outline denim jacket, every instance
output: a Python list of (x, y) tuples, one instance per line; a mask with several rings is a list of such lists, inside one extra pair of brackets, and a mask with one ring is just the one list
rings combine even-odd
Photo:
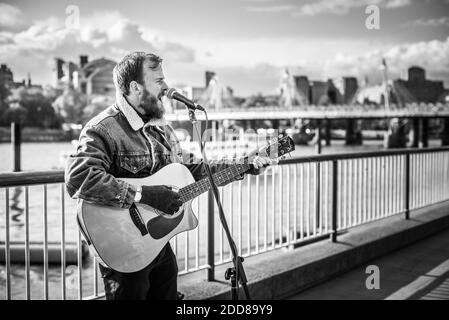
[[(182, 150), (171, 126), (164, 121), (144, 123), (135, 110), (131, 107), (123, 96), (118, 96), (115, 104), (109, 107), (87, 123), (81, 132), (76, 153), (69, 156), (66, 166), (65, 175), (65, 181), (68, 193), (73, 198), (81, 199), (98, 204), (128, 208), (132, 205), (137, 187), (118, 178), (141, 178), (149, 176), (156, 172), (166, 165), (174, 162), (183, 163), (191, 172), (196, 181), (206, 176), (204, 164), (197, 159), (193, 155)], [(212, 164), (211, 168), (213, 172), (223, 169), (228, 165), (217, 162)], [(155, 129), (164, 132), (165, 139), (162, 144), (155, 136)], [(236, 178), (242, 179), (243, 175)]]

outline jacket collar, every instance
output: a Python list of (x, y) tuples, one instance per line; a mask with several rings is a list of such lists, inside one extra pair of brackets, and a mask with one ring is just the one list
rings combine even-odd
[(153, 119), (145, 123), (139, 115), (132, 106), (130, 106), (126, 99), (121, 93), (117, 93), (116, 98), (116, 103), (119, 109), (124, 115), (127, 120), (134, 131), (138, 131), (145, 126), (149, 125), (150, 126), (164, 126), (168, 124), (164, 118), (160, 119)]

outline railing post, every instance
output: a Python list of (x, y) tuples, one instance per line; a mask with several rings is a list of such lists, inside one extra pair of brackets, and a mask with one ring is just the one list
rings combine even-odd
[(208, 221), (207, 244), (207, 262), (208, 266), (207, 271), (207, 281), (215, 281), (215, 252), (214, 243), (215, 245), (214, 236), (215, 238), (214, 231), (214, 223), (215, 219), (214, 210), (214, 195), (212, 190), (209, 190), (208, 195)]
[(406, 153), (405, 166), (405, 185), (404, 189), (405, 195), (405, 218), (407, 221), (410, 217), (410, 153)]
[(21, 170), (21, 128), (19, 123), (16, 123), (12, 122), (11, 125), (11, 135), (12, 157), (12, 171), (15, 172), (20, 172)]
[(332, 164), (332, 173), (333, 177), (332, 182), (332, 224), (331, 241), (336, 243), (337, 239), (337, 230), (338, 226), (337, 219), (338, 218), (337, 213), (337, 207), (338, 200), (337, 196), (338, 192), (337, 185), (338, 187), (338, 161), (333, 159)]
[[(315, 206), (316, 212), (315, 210), (316, 218), (316, 223), (315, 228), (319, 228), (321, 225), (320, 213), (321, 207), (320, 209), (321, 197), (321, 163), (317, 161), (316, 166), (316, 171), (315, 180), (316, 178), (315, 191), (316, 195), (315, 200)], [(320, 231), (322, 230), (317, 230)]]

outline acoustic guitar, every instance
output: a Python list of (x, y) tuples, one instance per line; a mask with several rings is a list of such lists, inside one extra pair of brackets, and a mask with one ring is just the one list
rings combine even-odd
[[(148, 185), (165, 185), (170, 186), (179, 193), (181, 200), (183, 204), (177, 212), (172, 215), (168, 215), (156, 209), (141, 203), (134, 203), (129, 209), (100, 205), (79, 199), (78, 206), (77, 219), (83, 235), (96, 257), (106, 265), (117, 271), (127, 273), (139, 271), (151, 263), (171, 238), (180, 233), (197, 227), (198, 222), (191, 204), (194, 199), (211, 188), (208, 177), (196, 182), (191, 173), (183, 164), (173, 163), (164, 167), (149, 177), (121, 179), (135, 186)], [(289, 136), (280, 136), (266, 146), (251, 154), (256, 155), (263, 155), (275, 159), (281, 157), (294, 150), (294, 142)], [(251, 168), (249, 161), (242, 161), (212, 175), (216, 184), (224, 184), (233, 180)]]

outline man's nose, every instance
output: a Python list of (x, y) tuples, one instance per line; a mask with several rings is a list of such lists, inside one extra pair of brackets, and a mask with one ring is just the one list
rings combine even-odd
[(164, 81), (161, 86), (161, 91), (165, 93), (166, 89), (167, 91), (169, 87), (168, 86), (165, 81)]

